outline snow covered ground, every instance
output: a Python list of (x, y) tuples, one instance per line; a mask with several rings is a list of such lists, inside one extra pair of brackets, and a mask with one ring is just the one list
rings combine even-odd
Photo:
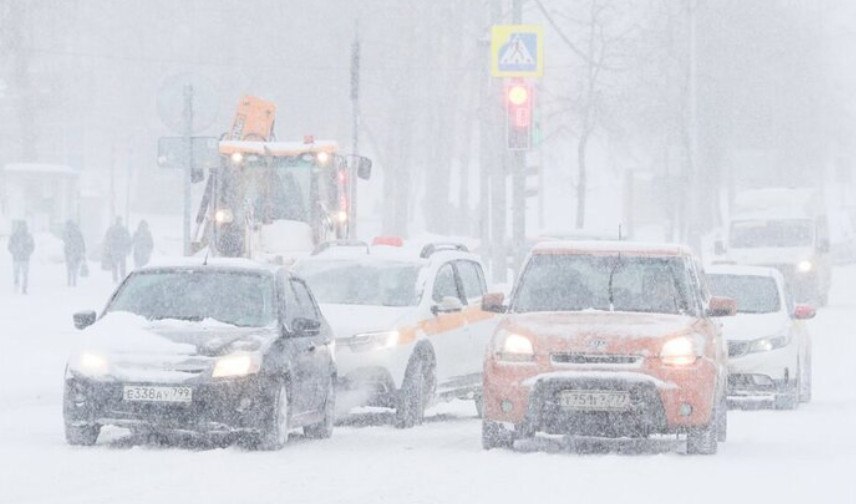
[[(454, 402), (433, 407), (425, 425), (404, 432), (384, 423), (386, 415), (367, 413), (337, 428), (331, 440), (309, 441), (296, 437), (283, 451), (268, 453), (249, 452), (239, 448), (185, 447), (131, 443), (123, 430), (108, 430), (95, 448), (72, 448), (65, 444), (62, 429), (61, 400), (63, 364), (75, 337), (70, 314), (80, 309), (102, 307), (112, 287), (108, 274), (92, 264), (92, 275), (76, 289), (65, 288), (62, 264), (33, 263), (30, 296), (11, 294), (11, 266), (3, 248), (0, 259), (0, 503), (43, 503), (254, 502), (381, 503), (616, 502), (624, 498), (635, 502), (856, 502), (852, 473), (856, 460), (856, 322), (856, 268), (836, 269), (832, 302), (811, 324), (814, 340), (814, 402), (795, 411), (730, 411), (729, 440), (714, 457), (688, 457), (677, 453), (671, 441), (644, 443), (641, 454), (630, 454), (624, 447), (598, 444), (573, 450), (557, 442), (538, 442), (515, 451), (481, 451), (480, 424), (470, 403)], [(368, 421), (368, 426), (356, 426), (356, 420)]]

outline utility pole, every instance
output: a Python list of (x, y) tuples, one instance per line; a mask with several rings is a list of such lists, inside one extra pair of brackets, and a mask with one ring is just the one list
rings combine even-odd
[(192, 84), (186, 84), (183, 91), (184, 97), (184, 113), (185, 129), (184, 133), (186, 149), (186, 159), (183, 184), (184, 193), (183, 224), (183, 249), (186, 256), (191, 255), (190, 239), (191, 225), (191, 180), (193, 164), (193, 150), (192, 146), (193, 126), (193, 96), (194, 92)]
[[(519, 272), (524, 259), (525, 249), (526, 200), (525, 191), (525, 178), (526, 150), (512, 150), (511, 155), (512, 189), (512, 242), (514, 254), (514, 262), (512, 266), (515, 274)], [(522, 24), (522, 0), (512, 0), (512, 24)]]
[[(496, 107), (494, 91), (496, 87), (490, 77), (489, 65), (487, 64), (480, 70), (478, 83), (480, 124), (479, 139), (479, 193), (480, 197), (479, 206), (479, 221), (481, 249), (481, 257), (484, 264), (488, 264), (494, 246), (491, 242), (490, 225), (491, 221), (490, 202), (490, 184), (493, 174), (492, 166), (496, 160), (496, 143), (495, 130), (492, 121), (496, 116), (495, 111)], [(484, 62), (490, 62), (490, 39), (482, 39), (478, 43)], [(486, 17), (492, 21), (492, 17)]]
[(351, 66), (350, 70), (351, 78), (350, 97), (352, 104), (352, 161), (348, 176), (349, 180), (348, 219), (347, 223), (349, 230), (348, 236), (352, 238), (356, 238), (357, 178), (357, 170), (358, 158), (355, 158), (359, 151), (359, 95), (360, 73), (360, 45), (358, 28), (358, 24), (355, 28), (355, 32), (351, 55)]

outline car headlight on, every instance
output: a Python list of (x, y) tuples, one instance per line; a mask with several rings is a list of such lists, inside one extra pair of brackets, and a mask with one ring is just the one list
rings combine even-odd
[(249, 353), (241, 353), (224, 356), (218, 359), (215, 364), (212, 374), (212, 378), (235, 377), (241, 377), (257, 373), (260, 369), (261, 360), (257, 354)]
[(244, 158), (243, 154), (240, 152), (235, 152), (231, 154), (231, 161), (236, 165), (238, 165), (242, 163)]
[(378, 349), (391, 348), (397, 345), (401, 334), (396, 330), (390, 331), (381, 331), (361, 333), (354, 335), (353, 340), (355, 344), (351, 345), (352, 348), (360, 350), (374, 350)]
[(749, 348), (749, 353), (765, 352), (785, 347), (790, 343), (790, 333), (789, 333), (778, 336), (758, 339), (753, 341)]
[(666, 342), (663, 346), (660, 353), (660, 358), (663, 363), (667, 365), (678, 366), (685, 366), (695, 363), (699, 356), (697, 346), (692, 338), (685, 336), (672, 339)]
[(215, 213), (215, 221), (219, 224), (229, 224), (233, 222), (234, 216), (232, 210), (227, 208), (220, 208)]
[(520, 362), (529, 362), (534, 360), (534, 348), (531, 340), (524, 336), (513, 333), (508, 333), (502, 342), (497, 356), (499, 361)]
[(101, 355), (91, 352), (86, 351), (79, 354), (72, 362), (72, 367), (77, 371), (85, 375), (93, 377), (102, 376), (108, 373), (109, 365), (107, 359)]
[(810, 260), (802, 260), (797, 264), (797, 268), (798, 272), (802, 273), (806, 273), (810, 272), (814, 270), (814, 263)]

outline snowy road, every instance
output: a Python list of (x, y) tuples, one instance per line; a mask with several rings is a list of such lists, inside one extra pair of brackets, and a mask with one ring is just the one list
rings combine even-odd
[(340, 426), (330, 440), (309, 442), (296, 438), (279, 453), (255, 453), (236, 448), (133, 446), (122, 430), (108, 431), (95, 448), (71, 448), (65, 444), (62, 431), (61, 402), (63, 365), (74, 334), (70, 314), (79, 309), (102, 307), (111, 287), (105, 273), (98, 271), (77, 290), (64, 288), (61, 265), (36, 266), (30, 296), (11, 295), (10, 268), (5, 258), (0, 261), (0, 487), (0, 503), (58, 502), (71, 503), (204, 502), (347, 502), (351, 503), (610, 502), (626, 499), (635, 502), (856, 502), (852, 473), (856, 462), (856, 325), (856, 268), (837, 269), (832, 302), (811, 324), (814, 340), (814, 402), (795, 411), (731, 411), (729, 440), (715, 457), (686, 457), (675, 452), (669, 442), (648, 443), (640, 456), (598, 446), (580, 453), (550, 442), (526, 447), (519, 452), (483, 451), (480, 446), (480, 423), (471, 404), (457, 402), (435, 407), (426, 425), (405, 432), (384, 424), (382, 414), (367, 427)]

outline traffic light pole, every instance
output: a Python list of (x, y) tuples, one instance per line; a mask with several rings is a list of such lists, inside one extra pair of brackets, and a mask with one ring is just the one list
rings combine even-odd
[[(526, 150), (512, 150), (511, 155), (512, 195), (512, 243), (514, 254), (514, 261), (512, 268), (516, 275), (520, 270), (524, 260), (526, 236), (525, 224), (526, 220), (525, 174)], [(512, 24), (522, 24), (522, 0), (512, 0)]]

